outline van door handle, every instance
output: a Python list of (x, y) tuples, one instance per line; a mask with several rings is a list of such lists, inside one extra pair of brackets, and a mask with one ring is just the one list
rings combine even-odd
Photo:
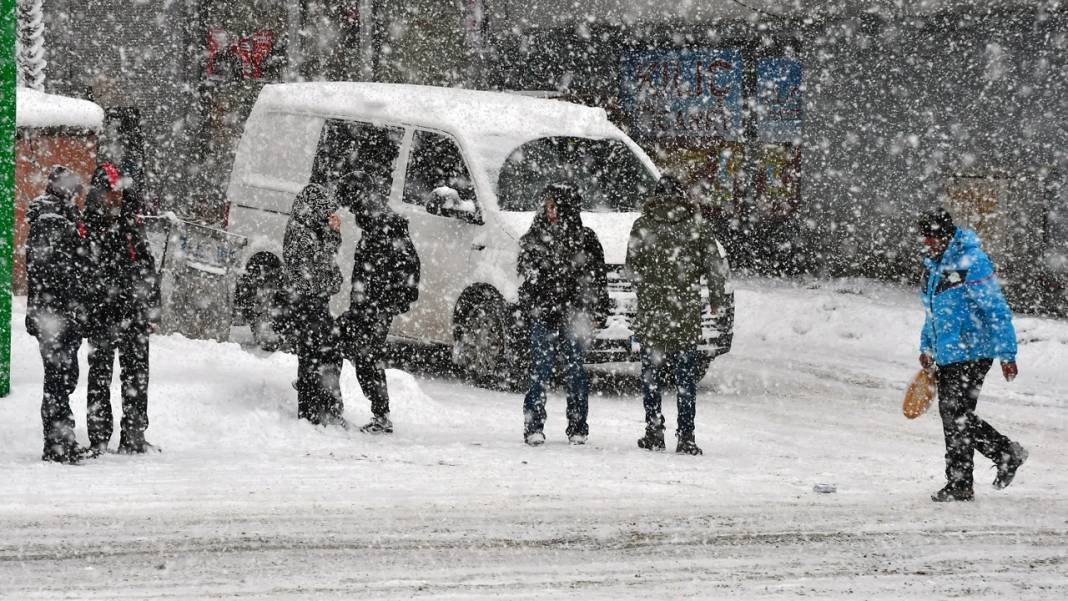
[(471, 249), (476, 251), (480, 251), (485, 249), (487, 245), (478, 243), (474, 243), (471, 245)]

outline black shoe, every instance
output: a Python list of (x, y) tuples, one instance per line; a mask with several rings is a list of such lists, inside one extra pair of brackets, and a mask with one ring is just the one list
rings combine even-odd
[(665, 450), (665, 444), (663, 430), (658, 428), (647, 428), (644, 436), (637, 441), (638, 448), (653, 451), (661, 451)]
[(45, 447), (42, 456), (42, 461), (58, 463), (70, 465), (75, 465), (86, 459), (94, 457), (89, 450), (80, 446), (73, 442), (66, 443), (57, 443)]
[(126, 455), (145, 454), (153, 454), (162, 452), (162, 449), (146, 441), (139, 441), (141, 442), (130, 444), (120, 444), (117, 450), (118, 454)]
[(1004, 454), (1002, 462), (996, 465), (997, 471), (997, 475), (993, 483), (994, 489), (1003, 489), (1009, 486), (1014, 479), (1017, 470), (1027, 459), (1029, 455), (1028, 451), (1019, 444), (1013, 441), (1010, 446), (1010, 451)]
[(92, 458), (96, 458), (102, 456), (108, 452), (108, 444), (105, 440), (100, 442), (92, 443), (88, 449), (88, 453)]
[(568, 440), (571, 445), (586, 445), (588, 438), (588, 427), (580, 426), (570, 422), (565, 431)]
[(974, 497), (973, 487), (969, 486), (948, 484), (938, 491), (931, 495), (931, 500), (935, 502), (942, 502), (973, 501)]
[(678, 441), (676, 451), (677, 454), (685, 454), (695, 456), (702, 455), (703, 451), (696, 445), (693, 433), (678, 434)]

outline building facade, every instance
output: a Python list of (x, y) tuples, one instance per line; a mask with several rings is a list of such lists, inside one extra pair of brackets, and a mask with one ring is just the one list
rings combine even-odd
[[(918, 275), (918, 244), (912, 227), (918, 210), (943, 203), (983, 235), (1017, 306), (1065, 308), (1068, 273), (1068, 198), (1064, 180), (1068, 131), (1060, 118), (1068, 103), (1067, 12), (1058, 2), (801, 3), (792, 13), (774, 14), (776, 3), (744, 3), (755, 9), (743, 15), (732, 8), (718, 14), (713, 3), (681, 3), (658, 12), (646, 3), (602, 0), (607, 19), (573, 18), (540, 2), (536, 13), (521, 2), (507, 2), (497, 17), (529, 24), (521, 32), (498, 21), (491, 34), (497, 53), (494, 87), (555, 90), (570, 98), (604, 106), (665, 166), (687, 163), (710, 188), (710, 202), (725, 215), (735, 263), (764, 272), (805, 272), (837, 276), (863, 275), (907, 280)], [(717, 59), (722, 62), (716, 84), (699, 69)], [(645, 90), (647, 103), (635, 102), (634, 90)]]

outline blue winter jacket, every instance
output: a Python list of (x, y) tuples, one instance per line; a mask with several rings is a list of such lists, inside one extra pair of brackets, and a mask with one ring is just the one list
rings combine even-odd
[(995, 276), (993, 264), (981, 248), (981, 243), (974, 231), (958, 228), (939, 262), (926, 258), (925, 287), (922, 294), (926, 315), (921, 337), (920, 352), (932, 355), (939, 366), (980, 359), (998, 359), (1003, 362), (1015, 362), (1017, 347), (1011, 312)]

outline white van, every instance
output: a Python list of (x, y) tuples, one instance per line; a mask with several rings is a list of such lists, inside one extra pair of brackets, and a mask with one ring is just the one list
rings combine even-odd
[[(228, 231), (248, 237), (235, 294), (236, 318), (248, 321), (260, 342), (270, 342), (265, 305), (277, 285), (284, 229), (294, 197), (311, 181), (328, 185), (353, 168), (365, 168), (381, 153), (370, 146), (395, 144), (396, 160), (378, 168), (391, 208), (406, 219), (422, 264), (419, 298), (408, 313), (393, 320), (390, 337), (403, 341), (452, 347), (453, 362), (476, 379), (488, 383), (521, 375), (526, 337), (513, 327), (519, 282), (516, 269), (520, 238), (532, 223), (541, 190), (551, 182), (570, 181), (579, 187), (584, 199), (583, 221), (597, 233), (605, 252), (614, 311), (605, 329), (596, 332), (587, 357), (590, 363), (637, 361), (630, 323), (636, 303), (630, 285), (621, 276), (630, 229), (643, 200), (660, 176), (651, 159), (597, 108), (512, 94), (409, 85), (346, 82), (265, 85), (247, 120), (230, 177)], [(704, 365), (731, 347), (734, 302), (705, 318)], [(358, 235), (351, 215), (342, 210), (344, 240), (339, 258), (346, 279), (351, 275), (353, 248)], [(348, 307), (348, 282), (332, 303), (336, 314)]]

